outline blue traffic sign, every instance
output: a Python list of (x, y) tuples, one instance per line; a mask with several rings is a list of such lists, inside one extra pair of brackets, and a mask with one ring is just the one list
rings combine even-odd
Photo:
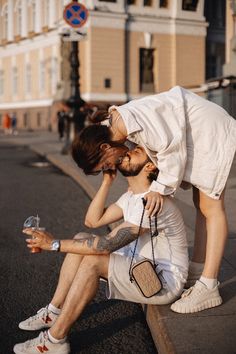
[(82, 4), (75, 1), (74, 1), (70, 3), (64, 8), (63, 16), (64, 20), (72, 27), (81, 27), (84, 25), (87, 20), (88, 16), (88, 11), (86, 7)]

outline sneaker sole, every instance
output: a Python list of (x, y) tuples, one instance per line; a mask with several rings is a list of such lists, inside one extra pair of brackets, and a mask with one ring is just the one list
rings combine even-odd
[(175, 307), (173, 303), (170, 308), (174, 312), (186, 314), (187, 313), (193, 313), (202, 311), (208, 309), (216, 307), (222, 304), (222, 302), (223, 302), (221, 297), (216, 297), (218, 298), (208, 300), (204, 302), (203, 303), (191, 308), (191, 309), (185, 307), (184, 309), (181, 305), (176, 305)]
[[(14, 353), (17, 354), (25, 354), (25, 351), (23, 351), (13, 348)], [(72, 351), (67, 352), (69, 351), (63, 351), (62, 353), (62, 351), (57, 354), (70, 354), (71, 352)]]
[(46, 329), (50, 328), (52, 326), (43, 325), (39, 327), (35, 328), (30, 327), (26, 327), (23, 325), (19, 324), (18, 326), (21, 330), (30, 331), (35, 331), (39, 330)]

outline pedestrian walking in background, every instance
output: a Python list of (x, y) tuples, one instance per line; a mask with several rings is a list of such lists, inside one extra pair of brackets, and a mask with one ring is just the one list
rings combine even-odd
[(18, 134), (17, 127), (17, 118), (16, 113), (13, 113), (11, 119), (11, 134), (16, 135)]
[(66, 122), (65, 122), (67, 115), (64, 109), (57, 112), (58, 125), (58, 128), (59, 140), (63, 140), (65, 129)]
[(11, 124), (11, 119), (8, 113), (5, 113), (3, 117), (3, 124), (4, 134), (10, 134)]

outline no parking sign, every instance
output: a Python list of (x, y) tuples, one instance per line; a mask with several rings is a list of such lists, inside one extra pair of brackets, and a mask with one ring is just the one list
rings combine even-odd
[(75, 1), (73, 1), (67, 5), (64, 10), (63, 15), (64, 20), (72, 27), (77, 27), (75, 28), (81, 27), (86, 23), (88, 16), (88, 11), (86, 7), (82, 4)]

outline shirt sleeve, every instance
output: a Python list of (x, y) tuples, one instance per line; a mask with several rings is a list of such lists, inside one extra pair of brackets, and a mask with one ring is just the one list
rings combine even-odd
[(126, 193), (125, 193), (114, 203), (118, 206), (124, 211), (126, 203), (127, 203), (127, 196), (128, 192)]
[(164, 145), (157, 154), (157, 161), (159, 172), (157, 180), (152, 182), (149, 190), (158, 192), (163, 195), (169, 195), (175, 192), (181, 183), (184, 175), (185, 168), (187, 156), (186, 147), (186, 142), (185, 131), (181, 130), (177, 136), (168, 144)]

